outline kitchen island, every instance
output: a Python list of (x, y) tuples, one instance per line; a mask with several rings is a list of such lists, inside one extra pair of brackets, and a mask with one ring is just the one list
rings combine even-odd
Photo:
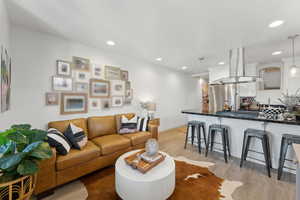
[[(242, 148), (243, 140), (244, 130), (248, 128), (260, 129), (265, 130), (269, 132), (272, 166), (277, 169), (280, 153), (280, 149), (281, 139), (282, 135), (287, 133), (289, 134), (300, 135), (300, 121), (276, 120), (264, 119), (259, 117), (257, 112), (249, 112), (245, 111), (239, 112), (214, 112), (216, 113), (204, 112), (199, 109), (193, 109), (189, 110), (183, 110), (182, 113), (187, 115), (188, 121), (196, 120), (206, 122), (207, 131), (210, 124), (221, 124), (226, 125), (230, 127), (230, 147), (232, 156), (239, 158), (241, 157)], [(258, 160), (264, 161), (264, 155), (252, 152), (249, 152), (247, 159), (249, 161), (255, 162), (263, 164), (265, 163)], [(255, 139), (251, 140), (250, 149), (257, 151), (262, 152), (262, 146), (260, 140)], [(292, 146), (288, 150), (287, 156), (286, 158), (291, 160), (295, 159), (295, 155)], [(295, 164), (286, 160), (285, 166), (295, 169)], [(221, 138), (218, 133), (216, 136), (216, 141), (221, 141)], [(293, 173), (296, 172), (292, 170), (284, 169), (285, 171), (289, 171)], [(220, 145), (219, 148), (223, 148)]]

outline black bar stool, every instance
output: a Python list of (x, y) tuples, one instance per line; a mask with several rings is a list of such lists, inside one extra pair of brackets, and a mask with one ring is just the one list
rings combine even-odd
[(206, 147), (206, 157), (207, 157), (209, 149), (209, 144), (210, 146), (210, 151), (213, 151), (214, 143), (217, 143), (213, 140), (215, 140), (215, 135), (216, 133), (220, 133), (222, 137), (222, 141), (224, 156), (225, 161), (227, 164), (227, 150), (230, 158), (231, 157), (229, 139), (229, 127), (225, 125), (217, 124), (213, 124), (209, 126), (208, 139)]
[(283, 170), (285, 161), (285, 160), (291, 161), (287, 159), (286, 159), (286, 155), (288, 147), (294, 143), (299, 144), (300, 144), (300, 136), (289, 134), (284, 134), (282, 135), (281, 144), (280, 155), (278, 169), (278, 180), (280, 180), (282, 175)]
[(202, 130), (203, 140), (206, 147), (206, 137), (205, 122), (195, 121), (189, 121), (187, 127), (186, 135), (185, 144), (184, 148), (186, 149), (188, 138), (189, 128), (191, 128), (191, 130), (192, 136), (191, 134), (192, 145), (194, 144), (195, 132), (196, 129), (197, 131), (198, 149), (199, 153), (201, 153), (201, 140), (202, 142), (201, 133), (201, 128)]
[(246, 161), (247, 155), (248, 155), (248, 151), (259, 153), (262, 153), (253, 150), (249, 150), (250, 140), (254, 137), (260, 139), (262, 142), (263, 152), (265, 159), (266, 167), (268, 174), (269, 177), (271, 177), (271, 167), (272, 169), (271, 157), (269, 141), (268, 133), (267, 132), (263, 130), (253, 129), (246, 129), (244, 132), (244, 137), (242, 151), (241, 159), (240, 163), (240, 167), (241, 167), (243, 166), (243, 162)]

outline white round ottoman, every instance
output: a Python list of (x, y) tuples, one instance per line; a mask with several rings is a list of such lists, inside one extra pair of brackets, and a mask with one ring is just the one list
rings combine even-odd
[(172, 157), (165, 153), (160, 152), (166, 156), (165, 160), (153, 168), (149, 171), (147, 173), (143, 174), (137, 170), (130, 167), (124, 160), (124, 158), (140, 150), (133, 150), (135, 151), (128, 152), (119, 157), (116, 163), (115, 168), (115, 175), (116, 191), (119, 196), (124, 200), (164, 200), (168, 198), (173, 192), (175, 188), (175, 163)]

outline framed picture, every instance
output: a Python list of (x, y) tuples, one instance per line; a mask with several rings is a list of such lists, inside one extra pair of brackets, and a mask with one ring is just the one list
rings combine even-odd
[(111, 106), (114, 107), (119, 107), (123, 106), (123, 96), (112, 96), (111, 100), (112, 102)]
[(87, 94), (83, 93), (62, 93), (61, 96), (61, 114), (74, 114), (83, 113), (87, 113)]
[(101, 104), (101, 100), (99, 99), (89, 99), (89, 110), (101, 110), (101, 106), (102, 108)]
[(53, 76), (52, 81), (52, 87), (54, 91), (72, 91), (73, 87), (73, 82), (72, 78), (62, 77), (57, 76)]
[(1, 50), (0, 77), (0, 97), (1, 95), (0, 101), (1, 105), (0, 106), (1, 112), (4, 112), (9, 110), (10, 109), (10, 105), (11, 85), (11, 58), (8, 54), (8, 51), (2, 46), (1, 45)]
[(128, 89), (127, 91), (126, 89), (125, 97), (128, 99), (133, 99), (133, 89)]
[(131, 82), (130, 81), (126, 81), (125, 84), (125, 89), (127, 90), (131, 89)]
[(61, 60), (57, 60), (56, 65), (57, 63), (57, 75), (64, 76), (71, 76), (71, 62)]
[(108, 80), (121, 80), (121, 72), (120, 68), (111, 66), (105, 66), (105, 79)]
[(128, 71), (121, 70), (121, 80), (126, 81), (128, 81)]
[(103, 80), (91, 79), (90, 82), (90, 97), (95, 98), (108, 98), (110, 95), (110, 82), (108, 81)]
[(79, 83), (89, 83), (90, 75), (90, 73), (89, 72), (81, 71), (74, 71), (74, 73), (75, 81)]
[(132, 99), (130, 99), (126, 97), (125, 97), (124, 101), (124, 105), (130, 105), (132, 103)]
[(46, 96), (46, 105), (58, 105), (59, 103), (59, 93), (51, 92), (47, 92), (45, 96)]
[(111, 106), (111, 100), (109, 99), (101, 99), (102, 110), (103, 109), (109, 109)]
[(112, 80), (111, 82), (110, 80), (111, 92), (111, 96), (125, 96), (125, 82), (120, 80)]
[(89, 84), (87, 83), (75, 83), (75, 91), (77, 92), (88, 93), (89, 91)]
[(92, 64), (91, 67), (92, 65), (92, 70), (91, 77), (94, 79), (103, 79), (105, 78), (104, 74), (104, 70), (102, 66), (98, 64)]
[(90, 60), (86, 58), (84, 58), (73, 56), (73, 69), (83, 71), (90, 71)]

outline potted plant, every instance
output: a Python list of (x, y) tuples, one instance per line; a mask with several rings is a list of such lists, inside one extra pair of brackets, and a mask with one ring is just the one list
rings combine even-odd
[(0, 132), (0, 199), (10, 199), (11, 196), (13, 200), (14, 199), (29, 199), (34, 189), (36, 177), (36, 174), (38, 170), (38, 163), (42, 160), (50, 158), (52, 156), (52, 152), (50, 147), (47, 142), (44, 141), (48, 132), (41, 130), (35, 129), (31, 129), (31, 125), (27, 124), (21, 124), (19, 125), (14, 125), (9, 129), (3, 132)]

